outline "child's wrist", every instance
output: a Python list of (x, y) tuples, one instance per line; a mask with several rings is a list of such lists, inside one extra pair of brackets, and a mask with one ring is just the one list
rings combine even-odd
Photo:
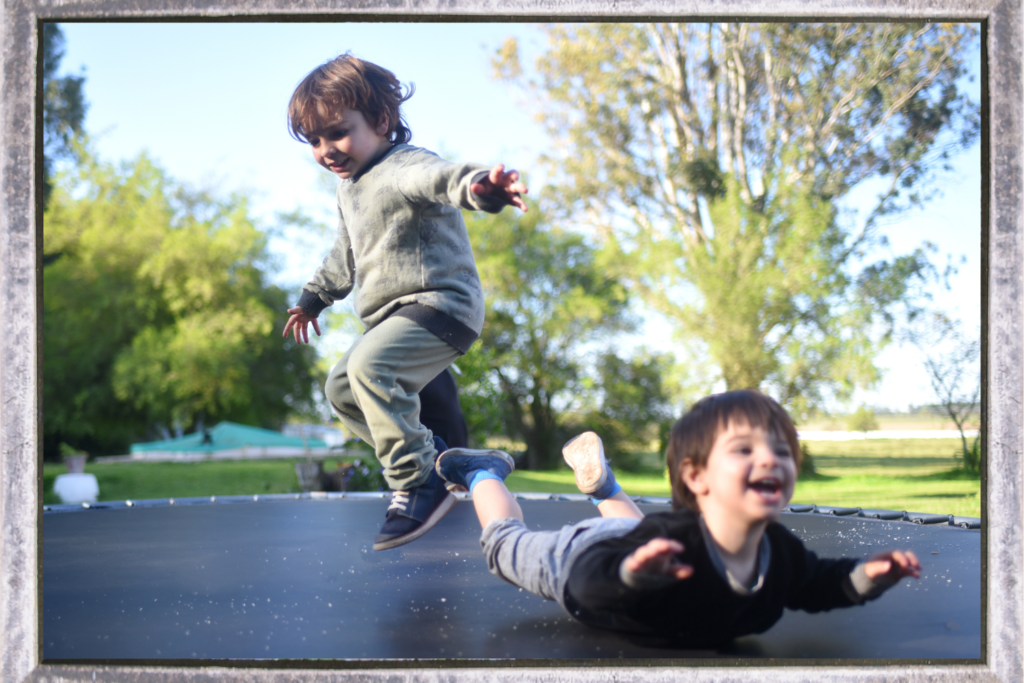
[(297, 304), (309, 317), (316, 318), (328, 305), (315, 293), (309, 290), (303, 289)]

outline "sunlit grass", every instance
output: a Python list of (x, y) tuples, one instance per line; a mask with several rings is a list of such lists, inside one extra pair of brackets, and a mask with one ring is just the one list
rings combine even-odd
[[(868, 440), (837, 442), (807, 442), (817, 472), (797, 482), (794, 502), (960, 515), (981, 517), (980, 480), (959, 470), (954, 455), (960, 444), (958, 439), (910, 439), (906, 440)], [(196, 463), (88, 463), (86, 471), (97, 476), (102, 500), (148, 499), (284, 493), (300, 491), (293, 460), (261, 460), (257, 461), (211, 461)], [(508, 478), (509, 489), (520, 492), (578, 493), (570, 469), (564, 467), (548, 471), (516, 471)], [(669, 497), (669, 483), (663, 471), (651, 470), (639, 473), (617, 471), (617, 478), (630, 495)], [(61, 464), (45, 464), (44, 469), (44, 502), (48, 504), (60, 502), (52, 492), (53, 479), (65, 470)], [(334, 467), (333, 460), (324, 465)]]

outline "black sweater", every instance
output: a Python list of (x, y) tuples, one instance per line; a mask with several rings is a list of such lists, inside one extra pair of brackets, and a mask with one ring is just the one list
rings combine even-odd
[[(782, 617), (784, 607), (814, 612), (859, 604), (849, 578), (857, 559), (820, 559), (805, 547), (801, 541), (776, 521), (767, 526), (765, 537), (770, 544), (770, 561), (763, 585), (757, 592), (745, 596), (734, 592), (712, 564), (696, 514), (688, 510), (648, 515), (631, 533), (599, 542), (583, 552), (571, 567), (564, 602), (574, 618), (591, 625), (696, 646), (716, 645), (743, 635), (764, 632)], [(619, 573), (622, 560), (640, 546), (657, 536), (679, 540), (685, 547), (678, 560), (692, 566), (695, 572), (689, 579), (660, 582), (655, 586), (635, 589), (623, 583)]]

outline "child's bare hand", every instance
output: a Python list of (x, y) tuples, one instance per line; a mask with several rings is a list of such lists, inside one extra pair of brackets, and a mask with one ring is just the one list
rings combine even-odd
[(528, 207), (520, 196), (527, 193), (528, 189), (526, 185), (518, 181), (519, 175), (517, 171), (513, 170), (505, 172), (503, 164), (497, 164), (490, 171), (488, 175), (480, 182), (473, 184), (470, 189), (477, 195), (488, 195), (500, 198), (526, 212)]
[(287, 310), (291, 315), (287, 322), (282, 336), (287, 337), (290, 332), (294, 332), (294, 336), (297, 343), (309, 343), (308, 330), (307, 325), (311, 323), (318, 337), (321, 333), (317, 318), (309, 316), (301, 307), (297, 306)]
[(654, 538), (638, 548), (623, 561), (626, 570), (633, 573), (659, 574), (680, 580), (689, 578), (693, 573), (693, 567), (679, 562), (675, 556), (683, 551), (683, 544), (675, 540), (666, 538)]
[(919, 579), (921, 570), (920, 563), (912, 551), (893, 550), (877, 554), (868, 559), (864, 564), (864, 569), (868, 577), (873, 580), (886, 577), (896, 581), (908, 576)]

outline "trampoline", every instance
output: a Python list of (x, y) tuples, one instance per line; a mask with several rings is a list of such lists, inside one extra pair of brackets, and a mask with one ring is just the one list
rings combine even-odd
[[(779, 520), (821, 556), (863, 556), (890, 547), (913, 549), (924, 565), (921, 581), (906, 580), (868, 605), (818, 614), (788, 611), (771, 630), (715, 650), (664, 649), (579, 624), (564, 614), (560, 607), (490, 576), (478, 544), (479, 528), (471, 503), (463, 493), (451, 512), (423, 538), (393, 550), (374, 552), (370, 547), (388, 504), (387, 494), (287, 494), (283, 495), (107, 503), (90, 506), (48, 506), (43, 513), (42, 655), (46, 663), (148, 662), (283, 659), (356, 660), (518, 659), (567, 660), (736, 658), (966, 661), (982, 657), (981, 533), (979, 519), (794, 505)], [(530, 528), (552, 529), (596, 514), (583, 496), (518, 494)], [(665, 498), (637, 500), (646, 513), (669, 509)]]

